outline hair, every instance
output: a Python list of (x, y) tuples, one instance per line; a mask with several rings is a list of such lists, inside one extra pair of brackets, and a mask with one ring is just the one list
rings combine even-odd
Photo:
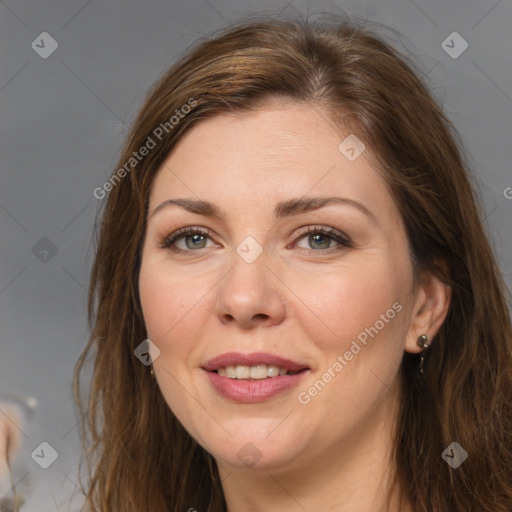
[[(89, 286), (88, 317), (91, 335), (75, 367), (74, 391), (81, 418), (80, 428), (87, 467), (87, 487), (82, 486), (89, 511), (182, 511), (191, 508), (213, 512), (227, 510), (214, 458), (193, 439), (174, 416), (149, 370), (134, 357), (134, 350), (147, 336), (137, 289), (149, 196), (156, 172), (184, 134), (200, 122), (219, 113), (244, 113), (268, 106), (272, 101), (291, 100), (317, 108), (344, 133), (353, 133), (366, 145), (379, 168), (404, 221), (415, 277), (429, 271), (453, 289), (449, 311), (430, 348), (422, 375), (418, 371), (418, 355), (404, 354), (400, 369), (401, 399), (393, 454), (394, 484), (416, 512), (510, 512), (512, 505), (512, 332), (508, 306), (511, 296), (501, 275), (483, 225), (482, 213), (459, 137), (409, 58), (362, 22), (345, 17), (325, 17), (319, 20), (283, 19), (243, 20), (208, 40), (198, 42), (153, 84), (129, 133), (117, 164), (117, 181), (111, 183), (95, 240), (96, 253)], [(462, 465), (453, 470), (440, 455), (455, 440), (470, 454)], [(156, 145), (127, 172), (119, 171), (150, 138)], [(94, 361), (87, 397), (81, 397), (81, 377), (90, 356)], [(184, 114), (170, 123), (177, 110)]]

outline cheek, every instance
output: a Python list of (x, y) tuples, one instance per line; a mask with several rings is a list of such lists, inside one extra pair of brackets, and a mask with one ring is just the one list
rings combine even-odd
[[(142, 265), (139, 280), (139, 287), (140, 299), (145, 323), (149, 339), (160, 339), (166, 330), (170, 329), (174, 322), (173, 316), (178, 314), (177, 311), (183, 307), (175, 293), (175, 288), (168, 277), (160, 272), (157, 267), (148, 263)], [(178, 296), (181, 300), (182, 295)]]
[[(301, 404), (311, 404), (313, 410), (326, 417), (326, 423), (349, 426), (354, 418), (367, 416), (381, 403), (396, 379), (403, 353), (406, 318), (405, 290), (404, 285), (393, 272), (368, 268), (357, 272), (353, 267), (350, 272), (330, 276), (317, 282), (313, 290), (305, 284), (299, 293), (303, 295), (308, 287), (311, 299), (307, 304), (312, 311), (319, 313), (312, 323), (309, 308), (302, 306), (302, 314), (297, 315), (314, 346), (314, 350), (319, 364), (311, 378), (298, 389), (298, 399)], [(353, 418), (345, 418), (343, 411), (352, 410)]]
[[(296, 275), (294, 279), (295, 283), (292, 288), (300, 300), (294, 301), (296, 308), (295, 315), (302, 324), (304, 330), (310, 334), (318, 348), (327, 353), (338, 352), (348, 350), (350, 343), (360, 335), (364, 338), (365, 329), (372, 327), (377, 321), (382, 333), (389, 332), (393, 319), (383, 325), (383, 321), (395, 316), (396, 311), (392, 309), (392, 305), (401, 299), (401, 284), (397, 281), (396, 271), (390, 269), (387, 264), (358, 266), (352, 265), (309, 279)], [(380, 315), (384, 315), (385, 319), (380, 321)]]
[(141, 267), (139, 282), (139, 291), (144, 320), (148, 336), (159, 348), (163, 354), (172, 352), (172, 357), (168, 358), (171, 363), (175, 360), (183, 359), (193, 345), (193, 341), (200, 336), (200, 331), (205, 320), (206, 309), (215, 281), (210, 273), (201, 274), (188, 272), (180, 272), (164, 263), (148, 259)]

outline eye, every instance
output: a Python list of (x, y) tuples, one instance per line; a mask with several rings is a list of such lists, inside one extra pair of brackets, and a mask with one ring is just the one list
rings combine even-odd
[[(194, 227), (186, 227), (175, 232), (166, 238), (158, 244), (159, 248), (172, 250), (173, 252), (180, 253), (188, 253), (198, 249), (202, 249), (206, 247), (205, 244), (206, 239), (210, 237), (210, 232), (207, 230)], [(181, 248), (177, 246), (177, 243), (182, 241), (183, 240), (185, 248)]]
[(332, 249), (332, 242), (335, 241), (341, 248), (348, 247), (352, 247), (352, 242), (345, 234), (333, 228), (314, 226), (309, 226), (302, 232), (302, 236), (299, 237), (299, 240), (306, 239), (306, 241), (313, 250), (308, 251), (316, 254), (329, 253), (340, 249), (340, 247)]
[[(206, 248), (207, 239), (212, 237), (209, 230), (203, 228), (193, 227), (185, 227), (173, 233), (158, 243), (158, 247), (162, 249), (167, 249), (179, 254), (189, 254), (194, 251)], [(340, 247), (332, 249), (332, 241), (342, 248), (352, 247), (352, 243), (350, 239), (341, 232), (332, 228), (313, 226), (309, 226), (304, 230), (302, 230), (298, 240), (306, 239), (310, 246), (309, 253), (320, 254), (327, 253), (331, 253), (340, 249)], [(182, 247), (177, 246), (179, 242), (183, 242)]]

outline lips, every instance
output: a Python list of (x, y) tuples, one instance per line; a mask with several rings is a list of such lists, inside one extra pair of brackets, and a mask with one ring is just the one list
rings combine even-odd
[[(263, 402), (273, 397), (298, 386), (305, 376), (309, 374), (310, 368), (305, 364), (268, 353), (254, 353), (250, 354), (228, 353), (215, 357), (202, 366), (207, 379), (218, 394), (231, 401), (242, 403), (252, 403)], [(252, 372), (256, 368), (257, 373), (266, 367), (267, 377), (259, 373), (251, 378)], [(227, 375), (235, 370), (235, 375)], [(251, 373), (247, 374), (249, 368)], [(275, 370), (279, 370), (278, 375)]]
[(286, 369), (289, 372), (297, 372), (309, 369), (308, 365), (275, 355), (268, 353), (259, 352), (247, 354), (232, 352), (223, 354), (212, 359), (202, 366), (203, 369), (211, 372), (216, 371), (220, 368), (224, 368), (230, 366), (255, 366), (260, 365), (275, 366)]

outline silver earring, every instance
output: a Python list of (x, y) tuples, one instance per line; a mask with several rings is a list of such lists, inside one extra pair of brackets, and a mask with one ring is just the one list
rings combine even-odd
[(430, 347), (429, 339), (428, 336), (423, 334), (418, 337), (417, 341), (418, 347), (419, 345), (422, 349), (420, 361), (420, 373), (424, 374), (423, 373), (423, 368), (426, 350)]

